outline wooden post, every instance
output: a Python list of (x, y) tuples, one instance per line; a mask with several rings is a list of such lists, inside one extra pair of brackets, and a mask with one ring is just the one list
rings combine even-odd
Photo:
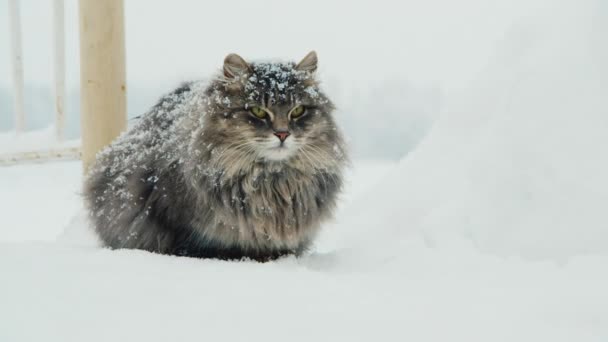
[(94, 160), (97, 153), (121, 133), (126, 127), (126, 89), (124, 19), (123, 0), (80, 0), (79, 5), (80, 41), (81, 93), (82, 161), (85, 174)]
[(64, 16), (64, 0), (54, 0), (53, 5), (53, 55), (54, 67), (53, 71), (54, 77), (54, 85), (55, 123), (56, 137), (58, 141), (64, 141), (65, 115), (65, 39)]
[(15, 130), (18, 135), (25, 130), (25, 118), (23, 96), (24, 83), (23, 72), (23, 61), (21, 41), (21, 34), (20, 11), (18, 0), (9, 0), (8, 3), (9, 11), (8, 15), (9, 23), (9, 30), (11, 42), (11, 56), (12, 68), (13, 90), (13, 106), (15, 121)]

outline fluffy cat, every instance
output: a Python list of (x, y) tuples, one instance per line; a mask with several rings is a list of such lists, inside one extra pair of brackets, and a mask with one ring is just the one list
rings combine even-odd
[(316, 78), (317, 56), (313, 50), (299, 64), (271, 62), (248, 63), (235, 53), (225, 58), (222, 72), (209, 82), (187, 83), (165, 96), (130, 129), (99, 154), (85, 181), (84, 191), (86, 206), (95, 229), (105, 246), (112, 248), (135, 248), (159, 253), (208, 258), (270, 260), (286, 254), (300, 254), (310, 246), (323, 221), (331, 217), (342, 183), (342, 171), (347, 161), (343, 140), (332, 116), (333, 104), (321, 90)]

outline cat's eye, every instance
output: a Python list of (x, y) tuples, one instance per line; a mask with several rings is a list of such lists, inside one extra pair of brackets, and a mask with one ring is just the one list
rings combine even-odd
[(265, 110), (260, 107), (255, 106), (250, 108), (250, 112), (257, 117), (261, 119), (266, 117), (267, 113)]
[(299, 105), (295, 107), (291, 110), (291, 118), (296, 118), (302, 115), (305, 111), (305, 107), (301, 105)]

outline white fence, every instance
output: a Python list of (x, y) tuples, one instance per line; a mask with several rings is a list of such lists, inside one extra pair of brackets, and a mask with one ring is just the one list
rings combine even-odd
[[(53, 93), (54, 105), (52, 110), (54, 117), (55, 138), (58, 143), (65, 141), (65, 108), (65, 49), (64, 0), (53, 0), (53, 28), (52, 32), (53, 50)], [(14, 129), (17, 139), (25, 133), (27, 122), (27, 114), (24, 108), (24, 74), (21, 27), (20, 0), (8, 0), (8, 12), (9, 26), (8, 33), (10, 37), (10, 51), (12, 75), (12, 85), (14, 120)], [(27, 161), (45, 160), (58, 158), (65, 159), (73, 159), (80, 158), (80, 148), (72, 146), (51, 149), (41, 146), (31, 151), (24, 151), (8, 154), (0, 154), (0, 165), (12, 164)]]

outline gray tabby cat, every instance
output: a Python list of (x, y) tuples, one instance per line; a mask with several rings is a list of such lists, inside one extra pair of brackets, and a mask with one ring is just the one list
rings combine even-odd
[(344, 144), (332, 116), (333, 104), (321, 90), (315, 76), (318, 56), (312, 51), (299, 63), (248, 63), (236, 54), (230, 54), (225, 59), (222, 73), (208, 83), (196, 82), (185, 84), (164, 97), (129, 130), (99, 154), (86, 179), (84, 192), (86, 204), (95, 229), (104, 244), (111, 248), (135, 248), (159, 253), (208, 258), (270, 260), (286, 254), (300, 254), (310, 246), (323, 221), (331, 217), (342, 182), (342, 171), (347, 161)]

